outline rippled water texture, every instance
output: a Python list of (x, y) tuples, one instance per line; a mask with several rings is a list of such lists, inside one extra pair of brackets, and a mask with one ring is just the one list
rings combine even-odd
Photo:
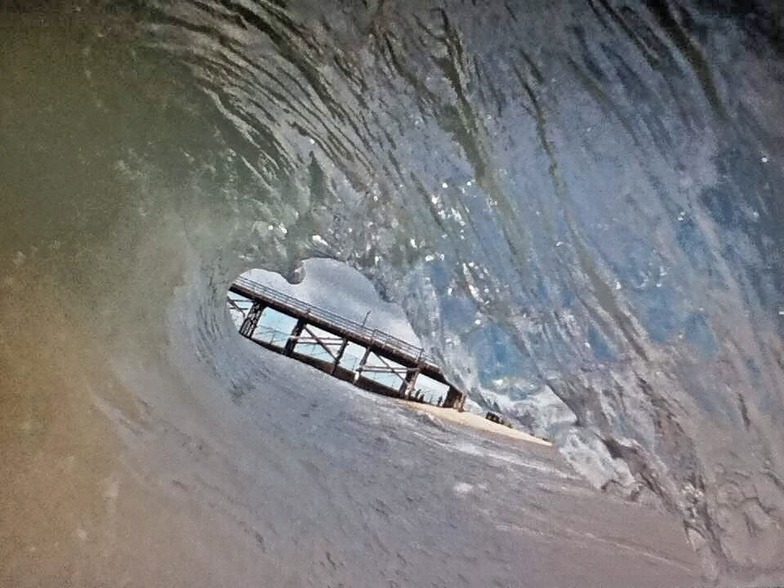
[[(708, 576), (731, 584), (784, 581), (784, 469), (782, 215), (784, 88), (781, 13), (761, 2), (615, 1), (246, 0), (0, 3), (0, 576), (18, 584), (161, 584), (248, 585), (248, 578), (266, 577), (266, 585), (439, 585), (566, 585), (581, 577), (600, 584), (694, 584), (694, 567), (683, 536), (687, 535)], [(223, 300), (228, 282), (248, 268), (263, 267), (293, 277), (300, 261), (313, 256), (342, 259), (368, 276), (387, 299), (401, 303), (419, 336), (481, 404), (496, 405), (523, 425), (555, 439), (565, 460), (589, 482), (580, 482), (560, 460), (493, 446), (487, 459), (453, 448), (464, 437), (304, 372), (285, 378), (287, 366), (244, 344), (233, 332)], [(569, 492), (585, 492), (587, 521), (570, 521)], [(623, 551), (627, 569), (604, 564)]]

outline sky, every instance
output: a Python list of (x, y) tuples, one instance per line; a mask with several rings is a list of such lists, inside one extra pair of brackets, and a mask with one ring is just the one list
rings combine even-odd
[(309, 259), (304, 262), (304, 278), (299, 284), (291, 285), (279, 274), (255, 268), (243, 276), (320, 308), (334, 312), (346, 318), (362, 323), (369, 310), (366, 326), (380, 330), (417, 346), (421, 344), (399, 305), (383, 302), (371, 282), (351, 267), (339, 261), (324, 259)]

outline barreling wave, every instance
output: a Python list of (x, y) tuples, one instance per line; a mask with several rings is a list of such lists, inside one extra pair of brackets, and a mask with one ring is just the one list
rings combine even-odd
[[(229, 282), (247, 268), (264, 267), (293, 277), (300, 261), (313, 256), (343, 260), (370, 278), (385, 297), (401, 304), (421, 339), (478, 402), (499, 408), (536, 432), (553, 437), (569, 462), (595, 486), (677, 514), (710, 574), (741, 581), (780, 577), (784, 509), (782, 325), (784, 310), (781, 219), (783, 103), (780, 16), (775, 9), (743, 3), (590, 0), (585, 3), (378, 1), (331, 5), (313, 0), (205, 0), (175, 3), (147, 1), (106, 9), (89, 2), (4, 12), (0, 127), (3, 305), (2, 367), (17, 385), (13, 403), (33, 412), (4, 417), (33, 429), (46, 481), (66, 458), (68, 442), (111, 436), (102, 429), (73, 432), (89, 397), (114, 420), (137, 423), (177, 409), (178, 391), (155, 399), (156, 411), (139, 415), (136, 400), (148, 389), (200, 387), (187, 375), (198, 363), (240, 404), (257, 373), (241, 361), (222, 300)], [(92, 479), (118, 459), (110, 449), (93, 449), (79, 479), (85, 490), (114, 482)], [(224, 412), (205, 391), (193, 411)], [(27, 444), (8, 432), (9, 455), (27, 455)], [(74, 411), (57, 412), (63, 393)]]

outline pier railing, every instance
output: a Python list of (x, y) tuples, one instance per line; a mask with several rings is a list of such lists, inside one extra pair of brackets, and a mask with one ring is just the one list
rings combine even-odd
[(275, 303), (281, 307), (290, 309), (296, 313), (330, 325), (334, 329), (343, 331), (357, 340), (365, 341), (394, 354), (400, 354), (419, 364), (425, 364), (432, 368), (441, 371), (432, 357), (425, 353), (423, 349), (377, 329), (371, 329), (364, 325), (341, 316), (333, 312), (319, 308), (264, 285), (244, 277), (237, 277), (231, 289), (242, 296), (245, 290), (245, 295), (250, 294), (255, 297)]

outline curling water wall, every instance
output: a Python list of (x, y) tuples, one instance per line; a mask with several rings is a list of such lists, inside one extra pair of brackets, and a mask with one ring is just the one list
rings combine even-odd
[[(371, 279), (385, 298), (401, 304), (421, 339), (480, 403), (496, 405), (522, 425), (554, 438), (567, 461), (597, 489), (677, 516), (709, 575), (743, 583), (782, 577), (784, 494), (782, 375), (782, 103), (781, 13), (763, 3), (680, 1), (380, 1), (333, 3), (310, 1), (96, 2), (64, 1), (21, 6), (5, 3), (0, 14), (0, 354), (2, 536), (10, 577), (18, 579), (39, 560), (84, 580), (100, 569), (151, 579), (184, 577), (188, 567), (124, 569), (117, 554), (128, 537), (168, 537), (163, 529), (182, 529), (183, 542), (160, 541), (178, 562), (222, 541), (224, 517), (203, 537), (187, 521), (212, 498), (187, 503), (148, 487), (151, 478), (183, 463), (174, 451), (156, 453), (153, 436), (175, 440), (215, 477), (221, 454), (239, 452), (231, 427), (259, 376), (278, 378), (276, 366), (252, 368), (242, 341), (233, 334), (223, 300), (228, 283), (243, 271), (258, 266), (293, 277), (301, 259), (325, 256), (345, 261)], [(269, 557), (267, 571), (297, 558), (295, 546), (284, 557)], [(285, 493), (286, 475), (272, 476), (269, 491)], [(277, 437), (258, 434), (259, 451)], [(212, 431), (201, 450), (197, 431)]]

